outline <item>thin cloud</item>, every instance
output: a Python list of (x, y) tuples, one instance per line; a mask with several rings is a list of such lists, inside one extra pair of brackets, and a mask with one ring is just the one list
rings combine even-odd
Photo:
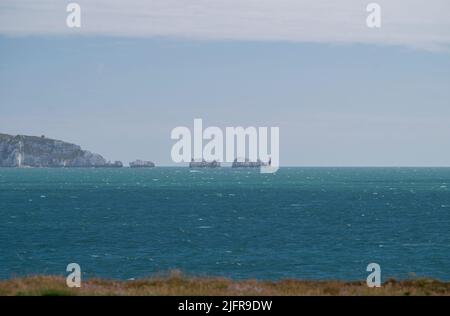
[[(65, 35), (69, 34), (132, 37), (176, 37), (211, 40), (251, 40), (338, 43), (362, 43), (400, 45), (429, 49), (447, 49), (450, 45), (450, 0), (381, 0), (377, 1), (361, 0), (334, 1), (316, 0), (155, 0), (147, 1), (129, 0), (125, 1), (113, 0), (85, 0), (73, 1), (80, 4), (82, 9), (82, 27), (78, 29), (69, 29), (66, 25), (66, 5), (71, 1), (49, 0), (2, 0), (0, 7), (0, 34), (9, 36), (32, 35)], [(366, 26), (366, 6), (372, 2), (377, 2), (382, 7), (382, 27), (378, 29), (371, 29)]]

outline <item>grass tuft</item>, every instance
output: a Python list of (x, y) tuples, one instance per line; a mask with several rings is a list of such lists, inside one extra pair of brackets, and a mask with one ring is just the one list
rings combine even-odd
[(289, 296), (308, 295), (333, 296), (350, 295), (391, 295), (402, 296), (425, 295), (441, 295), (450, 296), (450, 282), (443, 282), (431, 279), (415, 279), (399, 281), (392, 279), (387, 280), (380, 288), (370, 288), (362, 281), (351, 282), (333, 281), (313, 281), (291, 280), (269, 281), (247, 280), (233, 280), (224, 278), (192, 277), (185, 276), (179, 271), (173, 271), (169, 273), (150, 278), (130, 281), (122, 281), (99, 279), (83, 280), (81, 288), (67, 288), (65, 278), (53, 276), (36, 276), (0, 281), (0, 296), (59, 296), (86, 295), (101, 296), (118, 295), (149, 296), (154, 295), (171, 296), (175, 295), (186, 296), (237, 296), (241, 295), (250, 296), (270, 296), (285, 295)]

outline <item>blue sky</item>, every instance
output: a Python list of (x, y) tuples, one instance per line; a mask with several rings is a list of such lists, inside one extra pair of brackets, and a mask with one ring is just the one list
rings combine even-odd
[(0, 24), (0, 132), (14, 134), (45, 135), (79, 144), (84, 148), (100, 153), (108, 159), (128, 162), (138, 158), (153, 160), (161, 165), (171, 165), (170, 150), (174, 143), (169, 132), (176, 126), (192, 126), (194, 118), (202, 118), (205, 126), (280, 126), (280, 165), (321, 166), (450, 166), (450, 52), (444, 47), (439, 49), (422, 39), (415, 44), (354, 41), (325, 39), (320, 41), (249, 38), (202, 38), (161, 34), (141, 36), (95, 32), (88, 34), (52, 34), (28, 32), (17, 34)]

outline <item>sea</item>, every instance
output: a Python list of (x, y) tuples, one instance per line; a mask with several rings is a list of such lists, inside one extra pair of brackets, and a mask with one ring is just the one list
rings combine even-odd
[(38, 274), (67, 275), (66, 267), (70, 263), (80, 264), (83, 278), (134, 279), (164, 275), (174, 270), (193, 276), (214, 276), (238, 279), (278, 280), (283, 279), (327, 280), (365, 280), (369, 274), (366, 267), (371, 263), (380, 264), (382, 281), (392, 278), (403, 279), (427, 277), (450, 281), (450, 168), (281, 168), (276, 174), (262, 174), (256, 169), (239, 169), (225, 168), (196, 170), (174, 167), (159, 167), (150, 169), (46, 169), (0, 169), (0, 280)]

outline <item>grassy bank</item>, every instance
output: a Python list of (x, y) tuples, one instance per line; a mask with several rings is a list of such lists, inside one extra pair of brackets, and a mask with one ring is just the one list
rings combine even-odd
[(221, 296), (244, 295), (256, 296), (261, 295), (393, 295), (450, 295), (450, 282), (443, 282), (427, 279), (423, 279), (400, 281), (390, 280), (384, 283), (381, 288), (368, 288), (364, 282), (316, 281), (284, 280), (275, 282), (251, 280), (237, 281), (220, 278), (198, 278), (186, 277), (179, 274), (172, 274), (165, 277), (160, 277), (131, 281), (117, 281), (97, 279), (92, 279), (82, 282), (82, 288), (71, 289), (66, 286), (65, 278), (52, 276), (37, 276), (0, 281), (0, 295), (28, 295), (49, 296), (72, 295), (187, 295), (200, 296), (217, 295)]

